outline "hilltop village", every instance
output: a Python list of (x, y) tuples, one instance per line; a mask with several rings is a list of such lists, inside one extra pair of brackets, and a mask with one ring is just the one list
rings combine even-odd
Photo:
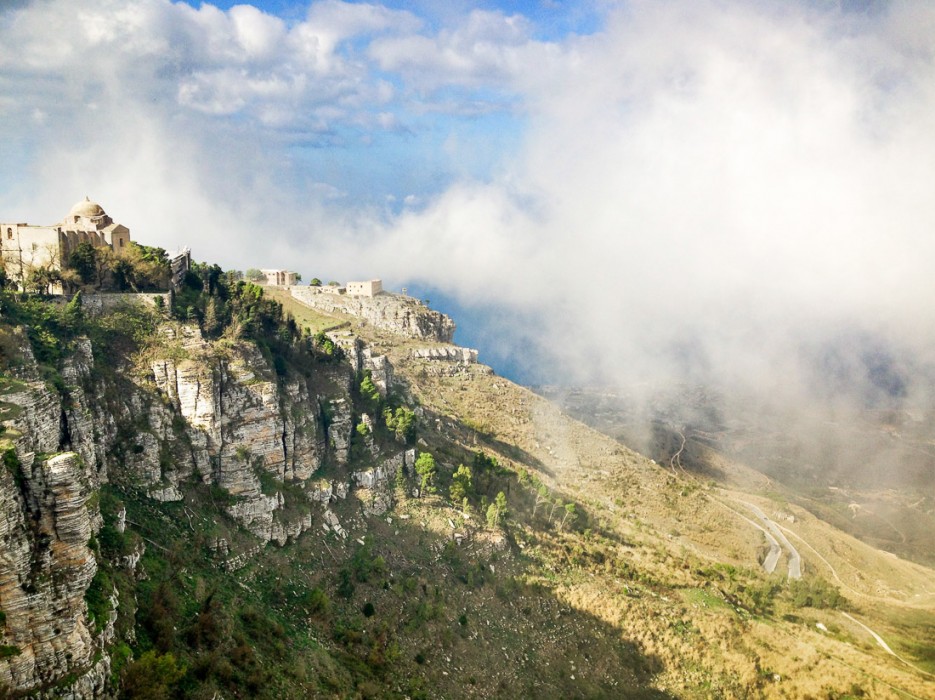
[[(130, 256), (133, 245), (128, 227), (113, 220), (100, 204), (86, 197), (71, 208), (62, 221), (47, 226), (16, 222), (0, 223), (0, 259), (7, 281), (21, 289), (54, 295), (66, 293), (76, 280), (69, 272), (81, 269), (82, 252), (90, 248), (103, 258)], [(384, 292), (381, 279), (369, 281), (312, 285), (319, 293), (372, 297)], [(164, 279), (166, 290), (178, 286), (191, 265), (190, 251), (187, 247), (174, 252), (160, 251), (172, 273)], [(299, 276), (296, 272), (279, 269), (262, 269), (262, 275), (250, 280), (260, 284), (289, 288), (297, 284)]]
[[(143, 302), (152, 303), (156, 295), (164, 295), (163, 303), (171, 303), (172, 295), (181, 289), (194, 264), (189, 247), (171, 252), (132, 241), (130, 227), (114, 221), (100, 204), (87, 198), (74, 204), (62, 221), (45, 226), (16, 222), (0, 223), (0, 256), (3, 284), (23, 291), (52, 296), (71, 295), (80, 290), (84, 293), (83, 303), (94, 308), (110, 307), (124, 299), (119, 295), (138, 294)], [(437, 337), (443, 342), (451, 342), (455, 326), (448, 318), (430, 311), (418, 299), (385, 291), (381, 279), (322, 284), (317, 278), (307, 285), (299, 285), (300, 274), (284, 269), (247, 270), (247, 280), (261, 286), (282, 290), (304, 306), (355, 316), (376, 326), (417, 338)]]

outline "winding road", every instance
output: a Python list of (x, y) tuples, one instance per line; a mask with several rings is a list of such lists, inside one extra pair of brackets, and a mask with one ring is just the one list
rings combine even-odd
[(744, 500), (739, 502), (748, 507), (764, 525), (768, 531), (767, 538), (770, 542), (770, 552), (763, 565), (768, 573), (772, 573), (778, 561), (779, 555), (777, 551), (780, 542), (789, 555), (788, 572), (788, 579), (800, 579), (802, 575), (802, 568), (801, 557), (798, 552), (778, 526), (766, 516), (764, 512), (757, 506)]

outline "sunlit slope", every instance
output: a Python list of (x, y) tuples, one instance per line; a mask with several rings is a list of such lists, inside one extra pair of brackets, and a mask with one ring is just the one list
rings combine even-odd
[[(567, 499), (581, 503), (598, 529), (619, 543), (611, 554), (652, 584), (645, 595), (635, 595), (630, 581), (596, 567), (555, 569), (555, 581), (570, 603), (602, 618), (664, 661), (668, 689), (692, 694), (730, 678), (739, 687), (769, 676), (763, 691), (767, 696), (803, 697), (826, 688), (864, 688), (879, 696), (935, 697), (935, 678), (920, 671), (932, 672), (935, 572), (868, 546), (788, 502), (721, 486), (680, 470), (659, 465), (565, 415), (548, 401), (476, 365), (442, 372), (430, 362), (409, 360), (401, 350), (394, 358), (398, 376), (405, 378), (437, 434), (494, 452), (506, 463), (533, 471)], [(759, 565), (768, 546), (761, 530), (754, 526), (747, 504), (755, 504), (778, 524), (802, 557), (806, 582), (818, 576), (840, 589), (850, 616), (883, 634), (888, 630), (907, 664), (884, 650), (865, 629), (836, 610), (788, 607), (785, 597), (785, 556), (773, 577), (767, 578)], [(733, 593), (727, 573), (733, 567), (746, 570), (751, 587), (773, 580), (777, 589), (770, 614), (748, 614)], [(717, 640), (700, 646), (700, 640)]]

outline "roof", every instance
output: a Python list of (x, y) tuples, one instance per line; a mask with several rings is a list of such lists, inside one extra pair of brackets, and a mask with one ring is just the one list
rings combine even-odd
[(85, 200), (76, 203), (71, 209), (69, 213), (70, 217), (78, 216), (85, 217), (97, 217), (104, 216), (105, 212), (99, 204), (91, 201), (86, 196)]

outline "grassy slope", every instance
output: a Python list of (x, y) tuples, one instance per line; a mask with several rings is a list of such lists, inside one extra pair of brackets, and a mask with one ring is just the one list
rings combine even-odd
[[(705, 696), (708, 686), (734, 681), (734, 689), (758, 686), (765, 696), (794, 697), (862, 689), (881, 697), (901, 697), (894, 687), (921, 698), (935, 695), (935, 679), (912, 671), (879, 649), (867, 633), (835, 612), (788, 608), (780, 593), (771, 616), (749, 616), (723, 604), (722, 582), (699, 572), (717, 562), (754, 568), (763, 537), (736, 515), (736, 498), (751, 498), (659, 467), (566, 417), (545, 401), (503, 379), (477, 371), (455, 378), (433, 376), (429, 365), (397, 358), (398, 375), (408, 377), (414, 393), (427, 409), (480, 428), (463, 439), (498, 452), (504, 459), (535, 469), (563, 492), (585, 504), (601, 531), (634, 545), (615, 552), (661, 584), (654, 595), (633, 598), (619, 579), (589, 567), (585, 577), (558, 568), (556, 592), (582, 612), (599, 616), (663, 665), (657, 684), (680, 694)], [(832, 566), (856, 617), (882, 633), (889, 630), (909, 660), (932, 672), (932, 571), (870, 548), (789, 504), (758, 498), (766, 512), (795, 510), (796, 522), (786, 526), (823, 555), (824, 563), (805, 546), (800, 546), (808, 571), (817, 571), (833, 581)], [(826, 634), (815, 628), (820, 621), (831, 631)], [(895, 610), (903, 628), (893, 627)], [(914, 629), (913, 642), (903, 640)], [(708, 640), (699, 652), (698, 641)]]
[[(128, 594), (117, 629), (137, 628), (136, 657), (148, 649), (174, 654), (185, 673), (174, 689), (192, 698), (227, 697), (844, 697), (866, 693), (874, 697), (934, 697), (933, 680), (886, 655), (865, 631), (836, 611), (793, 607), (780, 579), (768, 579), (756, 570), (763, 536), (737, 515), (737, 498), (756, 500), (768, 513), (780, 508), (798, 517), (787, 527), (821, 553), (826, 565), (802, 546), (808, 572), (832, 566), (854, 617), (880, 632), (902, 657), (931, 671), (935, 641), (930, 571), (875, 551), (788, 504), (663, 469), (612, 440), (569, 419), (543, 399), (477, 367), (451, 378), (435, 371), (442, 365), (407, 360), (408, 343), (374, 332), (369, 339), (391, 353), (398, 374), (423, 409), (420, 447), (434, 453), (441, 463), (440, 494), (416, 500), (397, 488), (397, 506), (383, 517), (365, 517), (354, 496), (332, 506), (351, 536), (343, 541), (319, 531), (320, 511), (314, 506), (315, 529), (282, 549), (269, 546), (235, 572), (226, 572), (211, 552), (220, 537), (240, 553), (256, 543), (223, 514), (213, 488), (187, 485), (185, 503), (161, 504), (136, 496), (128, 483), (109, 486), (105, 521), (115, 516), (114, 497), (124, 500), (132, 529), (147, 541), (144, 581), (113, 572), (121, 591), (136, 587), (141, 609), (134, 615)], [(481, 448), (507, 468), (485, 476), (487, 497), (505, 490), (513, 516), (504, 533), (484, 527), (479, 493), (468, 517), (444, 499), (452, 470)], [(534, 488), (517, 477), (524, 469), (552, 489), (552, 497), (577, 504), (580, 518), (563, 529), (535, 500)], [(315, 313), (298, 321), (319, 328), (345, 321)], [(151, 685), (145, 664), (137, 663), (125, 680), (140, 676)], [(453, 544), (454, 531), (466, 535), (462, 545)]]

